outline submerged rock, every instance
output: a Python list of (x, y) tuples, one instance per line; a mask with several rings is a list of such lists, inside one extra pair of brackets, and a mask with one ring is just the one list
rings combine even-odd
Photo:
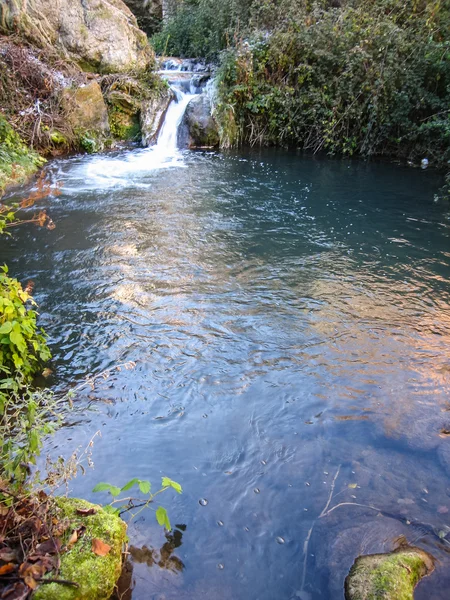
[(50, 46), (56, 48), (62, 56), (73, 59), (86, 71), (107, 73), (135, 70), (144, 70), (154, 63), (154, 56), (146, 35), (139, 28), (135, 17), (122, 0), (3, 0), (1, 10), (3, 26), (26, 37), (33, 43), (41, 47)]
[[(58, 498), (57, 503), (59, 511), (58, 518), (62, 522), (65, 518), (71, 523), (71, 530), (80, 527), (85, 527), (85, 531), (71, 549), (60, 554), (60, 567), (57, 578), (74, 582), (78, 584), (78, 588), (71, 587), (55, 583), (43, 584), (33, 593), (33, 600), (109, 600), (122, 570), (122, 551), (126, 536), (126, 524), (118, 517), (105, 512), (101, 507), (80, 499), (64, 498)], [(94, 540), (99, 540), (111, 548), (105, 555), (96, 554), (93, 550), (95, 544)], [(86, 516), (81, 516), (76, 512), (80, 509), (84, 510), (93, 509), (96, 513)], [(50, 572), (49, 578), (55, 577)]]
[(211, 113), (212, 109), (210, 99), (206, 94), (202, 94), (189, 102), (182, 122), (179, 129), (178, 140), (180, 146), (194, 148), (217, 147), (220, 141), (219, 136), (218, 127)]
[(406, 547), (389, 554), (376, 554), (357, 557), (345, 582), (345, 600), (413, 600), (414, 588), (422, 578), (432, 573), (434, 569), (434, 561), (432, 556), (426, 552), (416, 547)]

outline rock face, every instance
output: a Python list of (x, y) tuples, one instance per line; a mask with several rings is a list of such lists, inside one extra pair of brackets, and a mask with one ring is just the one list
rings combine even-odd
[(163, 9), (161, 0), (124, 0), (124, 1), (136, 17), (139, 26), (147, 35), (153, 35), (158, 29), (162, 21), (163, 15)]
[(140, 120), (142, 139), (142, 144), (145, 146), (150, 146), (156, 142), (159, 130), (164, 116), (170, 103), (174, 96), (172, 91), (168, 88), (166, 88), (153, 98), (142, 102)]
[(105, 104), (100, 86), (97, 81), (92, 81), (87, 85), (77, 88), (64, 90), (63, 95), (63, 103), (66, 105), (66, 109), (69, 121), (74, 130), (87, 131), (95, 131), (101, 134), (109, 134), (108, 112)]
[(2, 26), (12, 31), (17, 31), (28, 38), (33, 43), (39, 46), (51, 46), (56, 48), (61, 55), (74, 59), (84, 70), (102, 73), (121, 72), (135, 70), (144, 70), (154, 63), (154, 55), (150, 47), (146, 36), (139, 28), (135, 17), (122, 0), (3, 0), (0, 9)]
[(202, 94), (189, 102), (178, 133), (178, 142), (180, 146), (195, 148), (209, 148), (218, 146), (220, 141), (219, 136), (218, 127), (214, 119), (211, 114), (211, 102), (209, 98), (206, 94)]
[(414, 588), (422, 578), (432, 573), (434, 569), (434, 560), (427, 552), (415, 547), (406, 547), (389, 554), (378, 554), (362, 556), (357, 558), (345, 582), (345, 600), (413, 600)]

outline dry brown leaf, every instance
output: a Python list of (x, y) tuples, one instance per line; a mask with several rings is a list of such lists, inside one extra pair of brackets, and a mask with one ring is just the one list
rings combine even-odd
[(106, 556), (112, 548), (107, 544), (101, 540), (95, 537), (92, 541), (92, 550), (96, 555), (101, 556)]
[(17, 567), (18, 566), (12, 563), (8, 563), (0, 567), (0, 576), (8, 574), (16, 570)]
[(67, 548), (69, 549), (76, 543), (78, 539), (78, 535), (77, 530), (74, 530), (69, 539), (67, 543)]
[(88, 516), (93, 515), (97, 513), (97, 510), (94, 508), (91, 508), (87, 509), (77, 509), (76, 512), (79, 515), (84, 516)]
[(17, 561), (17, 557), (16, 552), (8, 547), (7, 547), (0, 549), (0, 559), (5, 562), (9, 563), (10, 562), (15, 562)]

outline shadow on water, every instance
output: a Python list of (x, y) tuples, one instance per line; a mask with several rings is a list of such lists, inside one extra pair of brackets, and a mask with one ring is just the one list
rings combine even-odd
[[(357, 554), (390, 550), (401, 537), (424, 547), (439, 559), (435, 574), (419, 583), (415, 600), (445, 600), (449, 587), (450, 436), (449, 373), (450, 312), (449, 308), (450, 208), (433, 198), (437, 188), (435, 175), (389, 165), (305, 158), (281, 151), (232, 154), (184, 153), (173, 164), (152, 165), (148, 149), (102, 156), (78, 157), (50, 164), (50, 172), (64, 183), (62, 196), (48, 200), (48, 209), (57, 226), (53, 232), (22, 228), (12, 240), (2, 241), (2, 257), (15, 275), (35, 282), (42, 323), (50, 335), (58, 387), (64, 388), (91, 373), (111, 369), (110, 376), (78, 394), (73, 421), (47, 443), (50, 455), (69, 454), (101, 430), (93, 452), (95, 467), (73, 482), (73, 493), (100, 502), (91, 490), (99, 480), (121, 485), (134, 476), (157, 483), (162, 474), (182, 482), (184, 495), (165, 498), (171, 520), (188, 524), (182, 547), (159, 531), (151, 510), (130, 526), (133, 600), (184, 598), (342, 600), (344, 578)], [(134, 362), (136, 368), (116, 370), (115, 364)], [(329, 500), (333, 511), (320, 517)]]

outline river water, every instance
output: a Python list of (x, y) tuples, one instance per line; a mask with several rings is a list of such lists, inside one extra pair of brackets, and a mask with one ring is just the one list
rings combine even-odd
[[(11, 240), (2, 241), (1, 254), (14, 276), (34, 282), (41, 323), (49, 333), (57, 388), (65, 389), (92, 374), (112, 369), (108, 378), (80, 391), (64, 428), (47, 443), (46, 451), (55, 457), (85, 446), (98, 429), (92, 456), (95, 466), (71, 483), (71, 493), (99, 502), (108, 498), (90, 491), (99, 480), (122, 486), (131, 477), (151, 480), (155, 489), (162, 474), (182, 483), (184, 494), (167, 493), (163, 501), (178, 532), (167, 541), (151, 510), (141, 514), (130, 527), (132, 599), (342, 600), (345, 575), (358, 554), (390, 550), (400, 535), (431, 551), (439, 561), (435, 573), (419, 585), (415, 599), (445, 600), (450, 582), (447, 534), (450, 529), (450, 438), (441, 432), (450, 426), (450, 306), (450, 206), (434, 199), (439, 184), (435, 174), (390, 165), (310, 158), (282, 151), (234, 153), (182, 152), (168, 160), (147, 149), (53, 161), (47, 170), (52, 178), (63, 183), (62, 194), (44, 201), (57, 229), (19, 228)], [(114, 367), (130, 360), (136, 364), (132, 369)], [(326, 506), (337, 509), (319, 518)]]

